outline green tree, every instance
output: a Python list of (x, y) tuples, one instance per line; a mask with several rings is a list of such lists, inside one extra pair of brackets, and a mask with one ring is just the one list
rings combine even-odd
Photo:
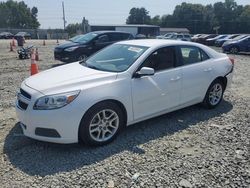
[(150, 15), (149, 17), (149, 13), (145, 8), (141, 7), (143, 8), (132, 8), (129, 13), (129, 15), (126, 21), (127, 24), (150, 24), (151, 20)]
[(80, 32), (82, 33), (86, 33), (90, 31), (89, 23), (87, 19), (86, 20), (84, 16), (82, 22), (83, 23), (78, 23), (68, 24), (65, 29), (71, 38), (73, 36)]
[(152, 18), (150, 23), (153, 25), (157, 25), (160, 26), (162, 21), (160, 16), (158, 15), (157, 15)]
[(240, 25), (241, 26), (239, 26), (242, 32), (245, 33), (250, 33), (250, 5), (246, 5), (243, 9), (242, 12), (239, 17)]
[(25, 29), (26, 28), (30, 28), (37, 29), (40, 25), (40, 24), (37, 19), (38, 8), (34, 7), (31, 10), (22, 0), (21, 2), (17, 2), (12, 0), (8, 0), (7, 2), (0, 2), (0, 18), (1, 16), (0, 23), (0, 27), (5, 28), (21, 28)]

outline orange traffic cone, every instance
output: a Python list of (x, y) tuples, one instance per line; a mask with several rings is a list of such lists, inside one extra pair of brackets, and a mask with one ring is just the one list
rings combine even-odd
[(46, 44), (44, 39), (43, 42), (43, 46), (47, 45)]
[(14, 36), (12, 39), (12, 46), (15, 47), (16, 46)]
[(38, 61), (39, 61), (39, 57), (38, 48), (36, 48), (35, 56), (35, 60)]
[(11, 41), (10, 43), (10, 52), (13, 52), (14, 51), (13, 48)]
[(35, 54), (33, 49), (31, 56), (31, 64), (30, 71), (31, 75), (37, 74), (38, 72), (38, 67), (35, 60)]

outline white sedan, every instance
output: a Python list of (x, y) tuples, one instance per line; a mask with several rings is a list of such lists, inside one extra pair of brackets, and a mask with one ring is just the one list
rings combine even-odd
[(234, 65), (234, 61), (224, 54), (219, 53), (206, 46), (190, 42), (151, 39), (147, 40), (134, 40), (119, 42), (103, 49), (85, 61), (70, 64), (47, 70), (30, 77), (23, 81), (16, 102), (16, 111), (25, 136), (38, 140), (59, 143), (73, 143), (81, 141), (89, 145), (102, 145), (112, 141), (123, 127), (138, 122), (198, 103), (202, 103), (208, 108), (215, 108), (221, 101), (225, 90), (231, 83)]

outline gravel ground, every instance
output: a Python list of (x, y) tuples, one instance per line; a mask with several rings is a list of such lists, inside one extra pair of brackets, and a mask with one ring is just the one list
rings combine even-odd
[[(15, 52), (9, 52), (9, 41), (1, 41), (0, 42), (0, 177), (1, 187), (126, 187), (246, 187), (250, 188), (250, 115), (249, 111), (250, 101), (250, 55), (235, 55), (235, 75), (231, 90), (227, 91), (223, 101), (219, 107), (213, 110), (207, 110), (197, 105), (164, 115), (129, 127), (123, 131), (113, 143), (103, 147), (91, 148), (76, 144), (70, 145), (63, 145), (39, 142), (22, 136), (15, 113), (14, 106), (15, 94), (23, 80), (29, 76), (29, 70), (30, 60), (18, 60)], [(27, 41), (28, 44), (33, 44), (39, 47), (41, 61), (38, 62), (39, 68), (43, 70), (61, 63), (53, 60), (53, 48), (57, 41), (46, 41), (46, 46), (42, 46), (42, 41)]]

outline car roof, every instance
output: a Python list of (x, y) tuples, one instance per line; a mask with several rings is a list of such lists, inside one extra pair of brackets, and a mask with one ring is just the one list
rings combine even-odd
[(222, 56), (222, 54), (217, 52), (211, 48), (201, 44), (187, 41), (172, 40), (164, 39), (140, 39), (138, 40), (129, 40), (117, 42), (116, 44), (120, 44), (131, 45), (149, 47), (147, 48), (155, 49), (160, 47), (169, 46), (176, 46), (180, 45), (187, 46), (192, 46), (197, 47), (202, 49), (212, 57), (217, 57)]
[(192, 45), (196, 46), (198, 45), (197, 43), (182, 41), (173, 40), (161, 39), (142, 39), (138, 40), (135, 40), (121, 41), (117, 43), (124, 44), (133, 45), (149, 47), (155, 47), (165, 45)]
[(102, 31), (94, 31), (90, 33), (93, 33), (98, 34), (111, 33), (119, 33), (132, 34), (128, 32), (118, 31), (108, 30), (104, 30)]

